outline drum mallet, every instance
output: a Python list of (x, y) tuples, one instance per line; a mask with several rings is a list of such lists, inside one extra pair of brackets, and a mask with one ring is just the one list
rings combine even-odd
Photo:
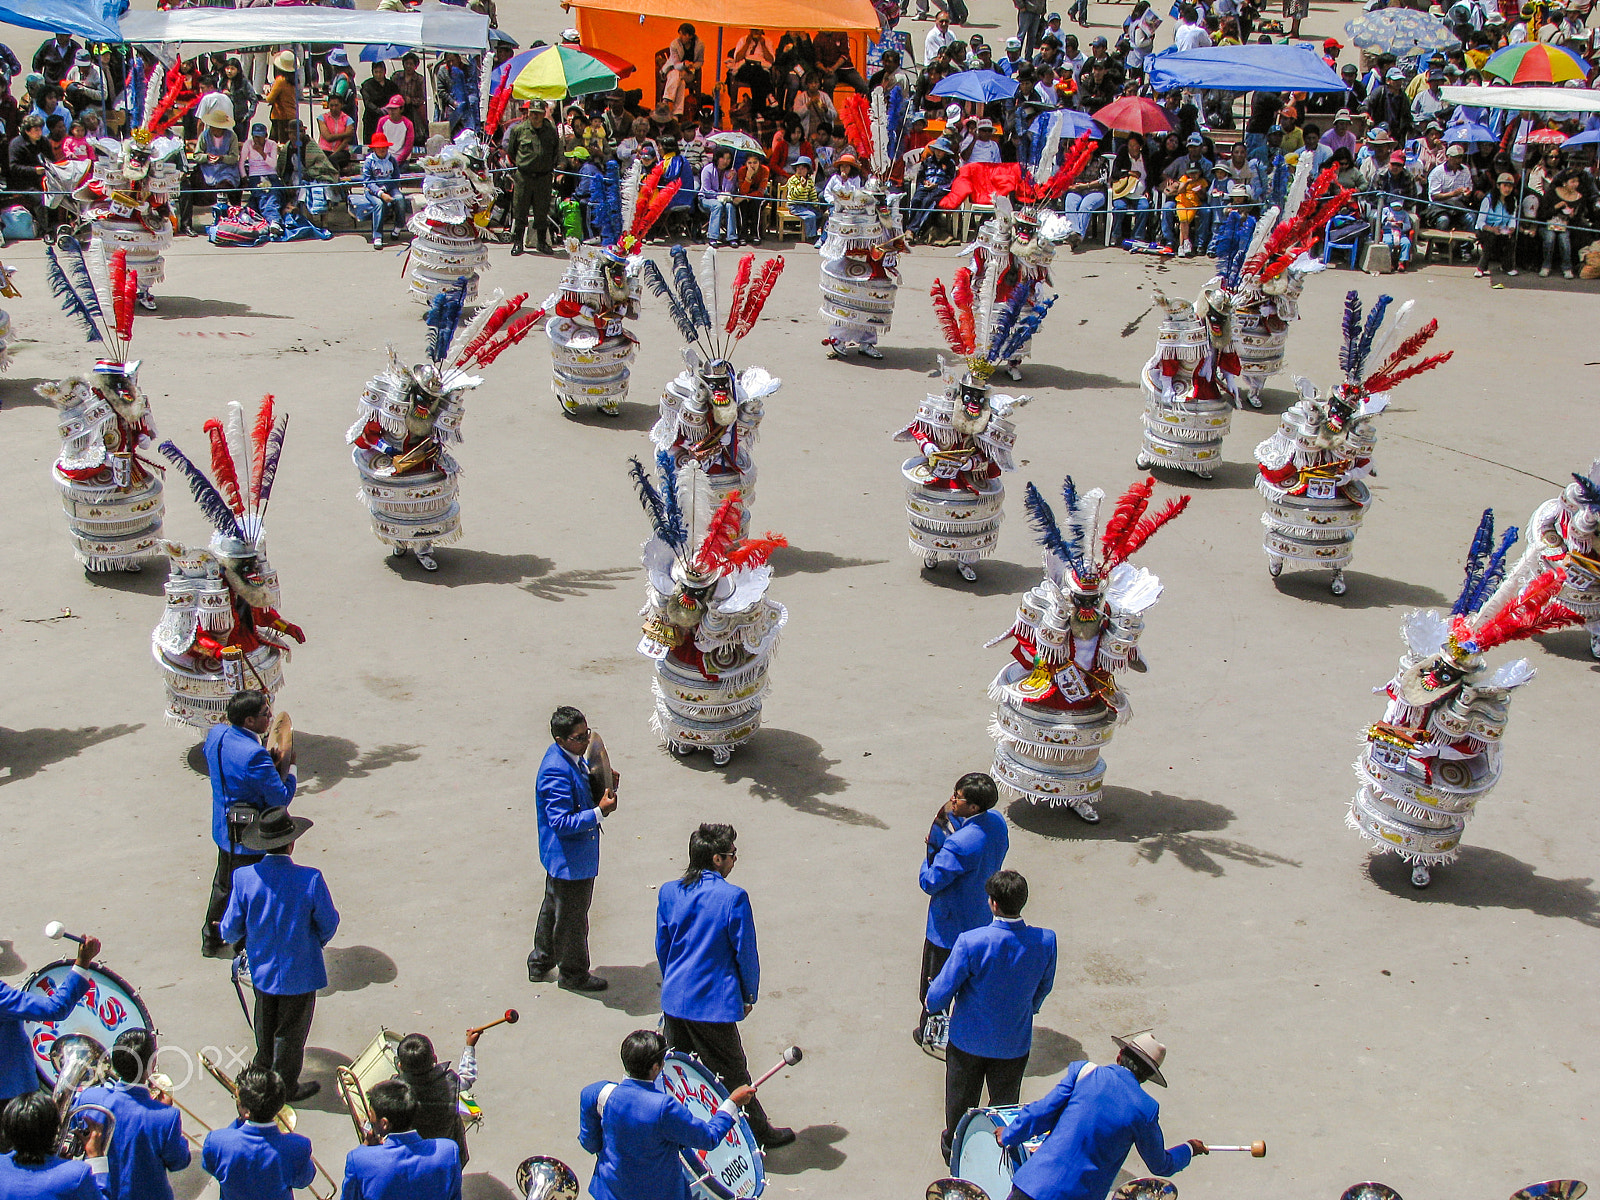
[(51, 940), (58, 940), (65, 938), (81, 945), (86, 941), (86, 935), (79, 935), (67, 931), (62, 923), (58, 921), (51, 921), (44, 929), (44, 935)]
[(1267, 1150), (1265, 1141), (1259, 1140), (1247, 1145), (1208, 1145), (1207, 1150), (1212, 1153), (1219, 1152), (1248, 1152), (1253, 1158), (1261, 1158), (1265, 1157)]
[(482, 1026), (471, 1029), (467, 1032), (474, 1034), (480, 1034), (485, 1031), (501, 1024), (514, 1024), (519, 1021), (520, 1015), (516, 1009), (507, 1009), (503, 1016), (492, 1021)]
[(780, 1062), (774, 1066), (751, 1084), (752, 1089), (757, 1089), (775, 1075), (786, 1067), (798, 1064), (803, 1059), (803, 1052), (799, 1046), (791, 1046), (783, 1050)]

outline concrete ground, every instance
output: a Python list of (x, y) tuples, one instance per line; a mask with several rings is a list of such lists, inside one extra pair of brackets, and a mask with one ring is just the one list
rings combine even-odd
[[(734, 357), (785, 378), (762, 427), (755, 525), (787, 534), (771, 591), (791, 612), (761, 733), (723, 769), (662, 754), (649, 731), (650, 666), (636, 654), (645, 522), (624, 474), (628, 456), (645, 454), (658, 389), (678, 367), (677, 341), (658, 303), (647, 300), (632, 396), (620, 420), (565, 418), (549, 393), (547, 348), (537, 335), (489, 369), (465, 420), (464, 539), (431, 575), (389, 559), (369, 531), (342, 436), (387, 340), (412, 362), (423, 357), (421, 310), (404, 297), (400, 256), (346, 235), (328, 243), (232, 251), (180, 240), (155, 314), (139, 314), (134, 341), (160, 430), (197, 454), (203, 420), (269, 390), (294, 418), (268, 523), (287, 616), (307, 630), (280, 698), (299, 731), (303, 813), (318, 822), (297, 855), (324, 871), (343, 916), (311, 1039), (310, 1076), (325, 1083), (300, 1120), (334, 1173), (353, 1140), (331, 1078), (384, 1025), (457, 1049), (460, 1031), (516, 1006), (522, 1023), (485, 1035), (468, 1197), (508, 1197), (521, 1158), (553, 1153), (587, 1179), (593, 1161), (575, 1142), (578, 1089), (617, 1073), (620, 1038), (658, 1018), (653, 892), (682, 869), (687, 834), (701, 820), (734, 822), (764, 951), (763, 998), (742, 1032), (757, 1069), (797, 1042), (807, 1057), (764, 1089), (770, 1113), (801, 1137), (768, 1160), (772, 1195), (904, 1200), (941, 1175), (942, 1069), (910, 1042), (925, 901), (914, 882), (927, 823), (959, 773), (989, 765), (987, 686), (1005, 651), (984, 649), (1040, 572), (1018, 501), (1024, 480), (1120, 489), (1136, 477), (1140, 366), (1154, 345), (1153, 287), (1192, 296), (1208, 269), (1093, 249), (1057, 259), (1058, 304), (1035, 346), (1001, 546), (973, 584), (922, 569), (906, 550), (896, 430), (911, 417), (941, 348), (925, 289), (957, 266), (953, 250), (919, 250), (904, 261), (905, 285), (882, 363), (823, 359), (813, 250), (795, 249), (765, 317)], [(1594, 883), (1593, 662), (1577, 632), (1523, 646), (1540, 675), (1515, 701), (1502, 780), (1470, 827), (1461, 860), (1418, 894), (1397, 859), (1373, 859), (1342, 823), (1360, 736), (1401, 651), (1401, 614), (1454, 598), (1464, 547), (1483, 506), (1516, 524), (1599, 451), (1588, 346), (1593, 287), (1522, 277), (1495, 291), (1461, 267), (1377, 280), (1338, 270), (1310, 282), (1288, 367), (1330, 383), (1345, 289), (1415, 298), (1456, 358), (1400, 390), (1382, 425), (1374, 506), (1342, 599), (1310, 572), (1267, 577), (1250, 452), (1292, 397), (1282, 375), (1262, 412), (1239, 413), (1216, 480), (1161, 479), (1196, 495), (1190, 511), (1139, 556), (1167, 585), (1143, 644), (1152, 669), (1127, 684), (1137, 714), (1111, 745), (1101, 825), (1011, 804), (1012, 857), (1034, 890), (1026, 916), (1060, 935), (1058, 984), (1039, 1015), (1024, 1099), (1040, 1096), (1073, 1058), (1111, 1059), (1111, 1035), (1152, 1026), (1171, 1049), (1162, 1101), (1168, 1140), (1269, 1141), (1269, 1158), (1212, 1157), (1177, 1180), (1185, 1195), (1337, 1195), (1353, 1181), (1382, 1179), (1410, 1199), (1492, 1200), (1538, 1178), (1595, 1176), (1600, 895)], [(7, 303), (21, 345), (0, 390), (9, 468), (0, 478), (0, 679), (0, 836), (6, 841), (0, 974), (14, 984), (57, 955), (37, 932), (50, 918), (103, 935), (106, 961), (140, 989), (168, 1048), (244, 1048), (250, 1043), (222, 963), (199, 958), (196, 937), (214, 858), (195, 734), (162, 726), (162, 688), (148, 651), (165, 573), (87, 578), (71, 558), (48, 468), (58, 447), (52, 410), (31, 388), (85, 366), (90, 354), (49, 296), (38, 243), (8, 248), (24, 298)], [(554, 705), (579, 704), (606, 737), (625, 780), (593, 908), (593, 960), (612, 990), (593, 999), (527, 983), (523, 964), (542, 887), (532, 820), (532, 778)], [(544, 297), (562, 260), (494, 249), (489, 285)], [(180, 486), (168, 489), (168, 536), (203, 541), (209, 531)], [(232, 1114), (222, 1090), (201, 1077), (179, 1089), (184, 1103), (218, 1123)], [(554, 10), (506, 21), (521, 36), (560, 32)], [(1310, 32), (1336, 30), (1354, 7), (1316, 8)], [(181, 1196), (199, 1196), (206, 1180), (193, 1168), (177, 1180)], [(992, 39), (1001, 5), (977, 6)]]

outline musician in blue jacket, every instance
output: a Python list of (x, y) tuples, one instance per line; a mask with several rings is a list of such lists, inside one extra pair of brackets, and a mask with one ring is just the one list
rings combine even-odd
[[(737, 862), (736, 830), (727, 824), (703, 824), (689, 837), (689, 865), (682, 877), (659, 888), (655, 951), (662, 976), (661, 998), (666, 1039), (672, 1049), (694, 1054), (730, 1088), (750, 1083), (751, 1076), (737, 1026), (759, 999), (760, 968), (753, 915), (747, 893), (725, 879)], [(796, 1139), (792, 1129), (772, 1126), (758, 1100), (752, 1099), (746, 1111), (751, 1130), (763, 1149), (786, 1145)]]
[(167, 1173), (184, 1170), (191, 1161), (190, 1149), (182, 1129), (182, 1115), (167, 1096), (156, 1100), (145, 1083), (158, 1051), (153, 1033), (137, 1026), (123, 1031), (114, 1041), (108, 1057), (115, 1082), (83, 1090), (77, 1103), (104, 1105), (115, 1117), (114, 1135), (107, 1149), (109, 1176), (107, 1194), (111, 1200), (171, 1200), (174, 1193)]
[(245, 935), (254, 997), (254, 1027), (257, 1049), (251, 1065), (273, 1068), (282, 1078), (290, 1104), (304, 1100), (320, 1091), (319, 1081), (299, 1082), (305, 1045), (314, 1015), (316, 992), (328, 984), (322, 951), (338, 929), (339, 916), (320, 870), (294, 863), (290, 857), (296, 840), (314, 824), (310, 819), (291, 816), (286, 808), (269, 808), (245, 835), (245, 846), (263, 855), (261, 861), (235, 871), (232, 894), (222, 922), (222, 937), (231, 942)]
[(986, 773), (972, 772), (958, 778), (949, 801), (938, 812), (928, 835), (926, 857), (919, 873), (919, 886), (930, 897), (918, 997), (925, 1003), (913, 1038), (920, 1046), (929, 1013), (926, 1000), (929, 983), (941, 971), (960, 933), (988, 925), (991, 916), (984, 887), (990, 876), (1003, 867), (1010, 841), (1005, 819), (994, 809), (1000, 795), (994, 779)]
[(940, 1146), (948, 1163), (955, 1128), (964, 1114), (979, 1103), (986, 1082), (991, 1106), (1016, 1105), (1031, 1046), (1032, 1021), (1053, 987), (1056, 965), (1056, 937), (1052, 930), (1027, 926), (1020, 916), (1028, 898), (1028, 883), (1018, 871), (1000, 870), (985, 883), (993, 918), (989, 925), (960, 934), (946, 963), (929, 987), (926, 1002), (930, 1011), (943, 1012), (953, 1004), (946, 1055), (945, 1127)]
[(588, 915), (600, 862), (600, 822), (618, 807), (614, 788), (596, 798), (585, 753), (590, 744), (590, 731), (583, 713), (570, 705), (557, 708), (549, 721), (553, 743), (545, 752), (536, 777), (535, 813), (540, 859), (548, 877), (527, 967), (531, 983), (544, 980), (552, 968), (560, 967), (559, 987), (578, 992), (604, 991), (608, 982), (589, 972)]
[(461, 1200), (462, 1174), (459, 1149), (453, 1139), (422, 1139), (413, 1128), (418, 1105), (409, 1084), (393, 1078), (374, 1086), (366, 1093), (374, 1119), (373, 1137), (381, 1139), (378, 1144), (360, 1146), (347, 1153), (344, 1182), (341, 1193), (344, 1200)]
[(307, 1189), (316, 1177), (310, 1140), (303, 1135), (282, 1131), (274, 1120), (284, 1105), (286, 1094), (282, 1080), (274, 1070), (248, 1066), (236, 1076), (238, 1119), (228, 1126), (209, 1132), (202, 1145), (202, 1166), (221, 1186), (220, 1200), (293, 1200), (291, 1189)]
[(584, 1088), (580, 1097), (579, 1142), (586, 1151), (599, 1157), (588, 1190), (595, 1200), (689, 1200), (690, 1190), (678, 1158), (680, 1149), (711, 1150), (728, 1134), (735, 1122), (738, 1109), (753, 1098), (756, 1090), (746, 1085), (734, 1089), (709, 1120), (700, 1120), (684, 1103), (655, 1087), (668, 1047), (665, 1039), (653, 1030), (638, 1030), (623, 1040), (620, 1057), (628, 1078), (620, 1083), (596, 1082)]
[(245, 804), (257, 810), (289, 806), (297, 787), (292, 750), (285, 762), (279, 762), (261, 743), (273, 719), (272, 699), (266, 692), (247, 690), (232, 695), (225, 710), (226, 720), (208, 731), (203, 748), (212, 790), (212, 838), (218, 849), (218, 860), (202, 931), (202, 954), (209, 957), (220, 956), (231, 957), (233, 952), (220, 935), (219, 924), (231, 892), (232, 873), (240, 866), (256, 863), (260, 858), (230, 836), (226, 812), (231, 804)]
[[(66, 1017), (86, 992), (91, 981), (87, 971), (102, 946), (97, 938), (87, 936), (78, 948), (74, 966), (64, 985), (48, 997), (21, 990), (0, 981), (0, 1109), (13, 1097), (37, 1091), (40, 1085), (35, 1058), (24, 1022), (57, 1022)], [(9, 1149), (4, 1133), (0, 1130), (0, 1153)]]
[(54, 1154), (61, 1117), (49, 1094), (37, 1091), (11, 1099), (0, 1114), (0, 1130), (15, 1149), (0, 1157), (0, 1196), (7, 1200), (106, 1200), (107, 1172), (104, 1125), (91, 1125), (84, 1140), (85, 1159), (61, 1159)]
[(1015, 1173), (1009, 1200), (1105, 1200), (1131, 1148), (1136, 1147), (1151, 1174), (1168, 1177), (1184, 1169), (1195, 1155), (1209, 1152), (1199, 1138), (1167, 1149), (1159, 1123), (1159, 1105), (1140, 1087), (1146, 1080), (1167, 1086), (1160, 1069), (1167, 1051), (1148, 1030), (1127, 1039), (1113, 1037), (1120, 1050), (1116, 1065), (1102, 1066), (1082, 1061), (1071, 1063), (1064, 1078), (1044, 1097), (1021, 1108), (1009, 1125), (996, 1131), (996, 1142), (1010, 1148), (1044, 1134), (1046, 1139)]

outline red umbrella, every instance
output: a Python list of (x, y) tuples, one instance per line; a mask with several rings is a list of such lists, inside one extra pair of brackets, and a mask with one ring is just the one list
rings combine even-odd
[(1529, 143), (1554, 145), (1563, 144), (1567, 139), (1567, 135), (1558, 130), (1550, 129), (1541, 129), (1530, 133), (1526, 139)]
[(1172, 127), (1170, 117), (1163, 108), (1148, 98), (1136, 96), (1118, 98), (1093, 114), (1094, 120), (1107, 129), (1138, 133), (1145, 136), (1168, 132)]
[(612, 70), (620, 80), (635, 72), (635, 65), (613, 53), (586, 45), (580, 45), (573, 47), (596, 59)]

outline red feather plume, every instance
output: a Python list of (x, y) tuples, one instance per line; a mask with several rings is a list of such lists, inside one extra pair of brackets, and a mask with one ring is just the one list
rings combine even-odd
[(1191, 497), (1186, 494), (1167, 503), (1156, 515), (1140, 520), (1125, 539), (1115, 560), (1108, 565), (1128, 560), (1164, 525), (1182, 513), (1190, 503)]
[(732, 333), (735, 341), (742, 340), (752, 329), (784, 269), (786, 259), (781, 255), (774, 255), (763, 263), (754, 283), (747, 290), (743, 311)]
[(200, 97), (198, 91), (186, 94), (189, 77), (180, 69), (173, 69), (168, 76), (163, 96), (145, 126), (151, 133), (157, 135), (164, 133), (198, 104)]
[(1432, 319), (1414, 333), (1402, 341), (1399, 345), (1373, 374), (1373, 378), (1390, 373), (1407, 360), (1417, 354), (1428, 341), (1436, 334), (1438, 327), (1437, 319)]
[(1430, 356), (1407, 368), (1386, 372), (1381, 372), (1363, 382), (1364, 390), (1381, 392), (1390, 390), (1399, 383), (1439, 366), (1448, 361), (1453, 355), (1453, 350), (1439, 355)]
[(1062, 166), (1042, 185), (1032, 190), (1034, 194), (1032, 199), (1038, 202), (1048, 202), (1061, 196), (1078, 178), (1098, 149), (1099, 139), (1091, 133), (1085, 133), (1072, 144), (1064, 158)]
[(544, 315), (544, 309), (521, 313), (507, 323), (498, 338), (482, 347), (475, 356), (475, 361), (482, 366), (489, 366), (506, 350), (523, 340), (532, 329), (533, 325)]
[[(635, 220), (631, 232), (636, 239), (642, 241), (648, 232), (665, 211), (682, 186), (681, 181), (675, 180), (666, 186), (656, 188), (647, 207), (642, 200), (636, 211)], [(659, 179), (661, 168), (659, 164), (648, 178)]]
[(487, 344), (490, 339), (521, 306), (528, 297), (528, 293), (521, 293), (509, 300), (501, 303), (491, 314), (478, 333), (466, 346), (459, 357), (459, 361), (464, 363), (470, 359)]
[(219, 489), (233, 512), (242, 517), (244, 510), (243, 500), (234, 462), (228, 446), (223, 425), (216, 418), (205, 421), (203, 428), (210, 441), (212, 474)]
[(121, 260), (120, 265), (122, 269), (116, 287), (113, 304), (116, 330), (118, 337), (125, 341), (131, 340), (136, 296), (138, 288), (138, 273), (126, 268), (126, 251), (117, 251), (114, 258)]
[(694, 566), (699, 572), (710, 573), (726, 566), (728, 553), (737, 539), (742, 520), (740, 493), (737, 489), (729, 493), (713, 515), (694, 560)]
[(730, 333), (734, 332), (740, 319), (746, 290), (749, 284), (755, 257), (754, 253), (748, 253), (741, 257), (734, 279), (725, 327), (725, 332)]
[(504, 80), (500, 89), (493, 94), (485, 116), (485, 128), (486, 138), (492, 138), (498, 128), (511, 96), (513, 82), (509, 77)]
[(1520, 594), (1477, 630), (1472, 639), (1481, 651), (1512, 641), (1530, 637), (1575, 623), (1580, 619), (1565, 606), (1553, 603), (1565, 580), (1565, 571), (1558, 568), (1542, 573), (1531, 581)]
[(929, 292), (945, 339), (953, 353), (964, 355), (971, 353), (971, 347), (963, 341), (961, 329), (955, 312), (942, 281), (937, 277)]
[(766, 563), (775, 549), (788, 546), (787, 538), (769, 531), (764, 537), (760, 538), (743, 540), (726, 553), (725, 560), (731, 570), (742, 570), (757, 567)]
[(264, 396), (252, 432), (251, 491), (253, 496), (258, 496), (261, 482), (267, 447), (273, 424), (274, 408), (274, 395), (269, 393)]
[(975, 318), (973, 310), (972, 271), (967, 267), (962, 267), (957, 271), (951, 293), (951, 299), (956, 311), (961, 340), (961, 344), (970, 348), (960, 353), (971, 353), (975, 343)]
[[(1247, 262), (1243, 272), (1248, 275), (1261, 275), (1267, 264), (1281, 258), (1292, 248), (1306, 240), (1308, 234), (1314, 237), (1350, 199), (1354, 194), (1343, 190), (1329, 197), (1329, 191), (1337, 184), (1337, 169), (1329, 168), (1320, 173), (1308, 189), (1307, 195), (1293, 216), (1281, 221), (1268, 236), (1260, 251)], [(1287, 258), (1290, 263), (1298, 256), (1298, 250)]]
[(858, 156), (864, 161), (872, 154), (874, 146), (870, 128), (870, 110), (867, 98), (854, 93), (839, 106), (839, 115), (849, 141)]
[(1121, 544), (1133, 530), (1147, 507), (1155, 485), (1154, 476), (1148, 476), (1143, 480), (1130, 486), (1118, 501), (1103, 531), (1101, 543), (1102, 550), (1111, 560), (1120, 561), (1117, 557)]

